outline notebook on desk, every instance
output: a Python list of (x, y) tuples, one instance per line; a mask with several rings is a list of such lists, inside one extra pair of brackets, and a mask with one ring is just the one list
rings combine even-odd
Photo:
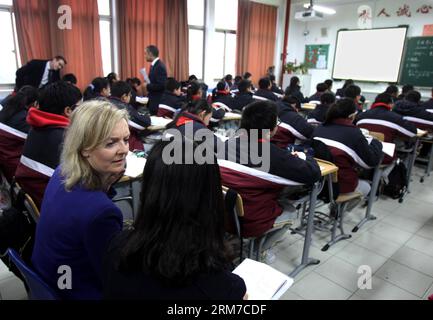
[(233, 272), (242, 278), (245, 282), (247, 288), (248, 300), (278, 300), (292, 285), (294, 280), (281, 272), (266, 264), (249, 259), (245, 259)]

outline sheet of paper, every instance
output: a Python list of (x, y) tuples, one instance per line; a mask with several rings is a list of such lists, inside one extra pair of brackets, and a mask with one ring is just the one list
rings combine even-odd
[(268, 265), (250, 259), (246, 259), (232, 272), (242, 278), (245, 282), (247, 288), (248, 300), (278, 300), (291, 286), (294, 280), (286, 275)]
[(136, 102), (144, 105), (148, 104), (149, 98), (147, 97), (136, 97)]
[(125, 175), (126, 176), (133, 178), (135, 178), (141, 175), (142, 175), (146, 162), (146, 158), (138, 158), (134, 153), (130, 152), (129, 152), (126, 159), (127, 164), (126, 168)]
[(160, 117), (152, 116), (151, 119), (151, 125), (154, 126), (165, 126), (169, 124), (169, 123), (173, 121), (172, 119), (168, 119)]
[(382, 148), (383, 153), (387, 154), (388, 155), (391, 157), (393, 157), (396, 145), (392, 143), (382, 142), (383, 150)]
[(143, 77), (145, 82), (147, 83), (151, 83), (147, 73), (146, 68), (142, 68), (140, 71), (140, 73), (141, 73)]

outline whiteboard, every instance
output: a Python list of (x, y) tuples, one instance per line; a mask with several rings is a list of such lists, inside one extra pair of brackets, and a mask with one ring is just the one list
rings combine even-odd
[(353, 30), (342, 30), (338, 31), (333, 72), (333, 79), (351, 79), (360, 81), (383, 82), (398, 82), (399, 74), (403, 56), (407, 27), (400, 27), (396, 28), (392, 28)]

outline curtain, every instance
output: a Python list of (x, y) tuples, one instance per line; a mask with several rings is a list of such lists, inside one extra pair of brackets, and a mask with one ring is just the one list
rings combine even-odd
[(274, 65), (274, 58), (276, 37), (277, 7), (253, 2), (246, 0), (239, 0), (239, 7), (237, 43), (237, 65), (236, 70), (238, 75), (249, 71), (252, 75), (253, 82), (257, 82), (260, 78), (266, 74), (268, 67)]
[[(102, 61), (97, 0), (14, 0), (13, 4), (16, 17), (18, 39), (23, 65), (32, 59), (50, 59), (56, 55), (63, 55), (68, 63), (62, 73), (75, 73), (78, 80), (78, 87), (84, 90), (94, 77), (102, 76)], [(64, 13), (58, 13), (58, 9), (62, 4), (71, 7), (72, 21), (72, 29), (62, 29), (58, 27), (58, 22)]]
[(178, 79), (183, 79), (187, 78), (188, 72), (188, 35), (187, 12), (187, 0), (124, 0), (118, 2), (120, 47), (120, 73), (122, 78), (135, 77), (141, 78), (139, 71), (144, 66), (149, 73), (150, 63), (145, 61), (145, 48), (149, 45), (156, 45), (160, 52), (160, 58), (166, 64), (168, 75), (173, 76)]

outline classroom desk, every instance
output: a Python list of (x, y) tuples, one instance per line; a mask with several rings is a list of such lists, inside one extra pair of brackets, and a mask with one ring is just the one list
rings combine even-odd
[[(314, 230), (314, 224), (315, 208), (317, 200), (318, 195), (325, 182), (325, 178), (323, 181), (315, 183), (309, 197), (309, 209), (306, 228), (303, 251), (301, 262), (289, 275), (291, 278), (295, 278), (300, 272), (310, 265), (320, 264), (320, 260), (313, 258), (309, 258), (309, 252), (311, 245), (311, 240), (312, 234)], [(332, 191), (332, 182), (331, 175), (338, 173), (338, 167), (331, 163), (318, 159), (316, 159), (320, 167), (321, 171), (322, 177), (328, 177), (331, 187), (331, 193)]]
[(167, 125), (174, 120), (170, 119), (168, 119), (160, 117), (152, 116), (151, 119), (151, 126), (145, 129), (152, 132), (153, 132), (165, 130)]
[(223, 119), (223, 121), (238, 121), (242, 119), (242, 115), (240, 114), (229, 112), (227, 113), (226, 113)]
[(425, 178), (425, 177), (429, 177), (432, 169), (433, 161), (433, 137), (429, 136), (430, 137), (424, 137), (420, 139), (420, 143), (421, 142), (424, 144), (430, 144), (430, 150), (428, 155), (427, 160), (423, 159), (418, 159), (418, 161), (427, 162), (426, 168), (424, 174), (420, 179), (420, 182), (423, 183)]
[(304, 110), (311, 111), (315, 110), (317, 106), (316, 104), (309, 103), (305, 103), (301, 105), (301, 110)]
[(420, 143), (420, 139), (428, 134), (428, 132), (423, 130), (417, 129), (417, 134), (414, 147), (411, 153), (410, 154), (410, 160), (407, 172), (407, 191), (399, 200), (400, 203), (402, 203), (405, 195), (406, 195), (406, 193), (410, 193), (410, 188), (412, 171), (414, 166), (417, 154), (417, 151)]

